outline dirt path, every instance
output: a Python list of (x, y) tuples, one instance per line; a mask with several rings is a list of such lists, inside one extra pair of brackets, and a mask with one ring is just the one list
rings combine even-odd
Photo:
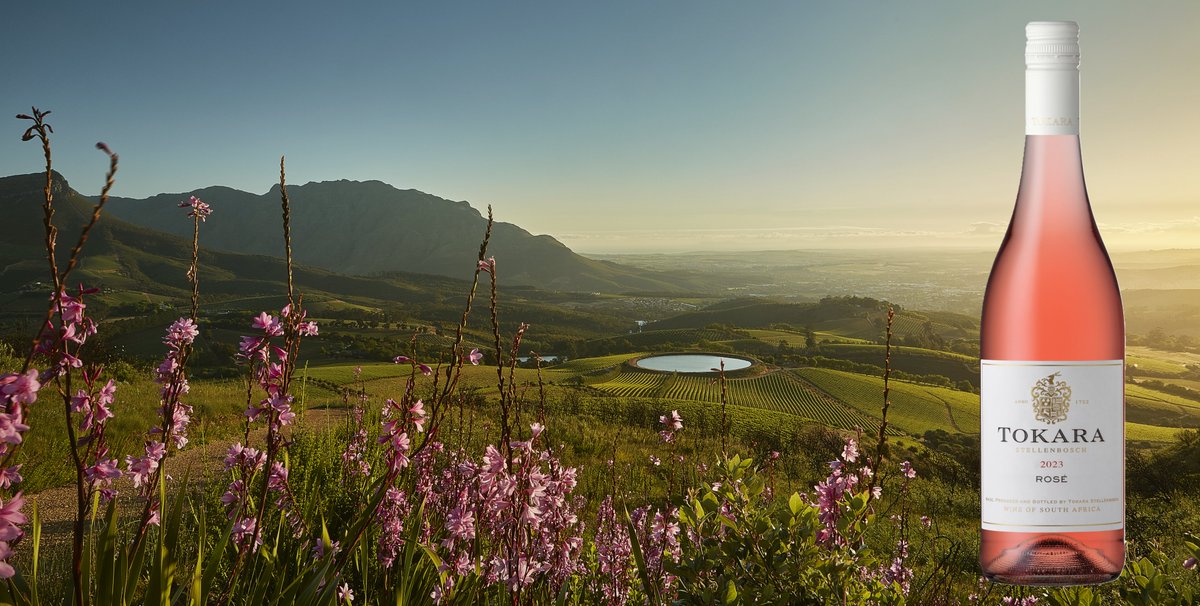
[[(223, 459), (230, 444), (244, 441), (241, 435), (225, 439), (213, 440), (203, 445), (187, 447), (181, 451), (173, 453), (166, 463), (169, 476), (175, 478), (187, 477), (189, 487), (196, 489), (211, 481), (227, 482), (223, 467)], [(48, 489), (27, 497), (31, 503), (24, 508), (27, 514), (32, 511), (31, 502), (36, 502), (43, 529), (42, 549), (53, 548), (56, 544), (69, 544), (76, 513), (76, 492), (73, 484)], [(296, 428), (320, 431), (334, 426), (349, 413), (343, 409), (311, 409), (306, 411), (303, 418)], [(135, 516), (140, 514), (143, 503), (138, 497), (130, 478), (126, 476), (114, 481), (114, 488), (118, 490), (118, 506), (125, 516)], [(265, 429), (261, 427), (251, 433), (251, 445), (260, 447), (265, 437)], [(169, 493), (178, 489), (168, 485)]]

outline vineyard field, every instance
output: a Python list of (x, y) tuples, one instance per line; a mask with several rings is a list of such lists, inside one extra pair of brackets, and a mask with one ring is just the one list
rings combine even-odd
[[(978, 433), (978, 403), (973, 416), (965, 406), (963, 399), (950, 394), (962, 393), (947, 389), (929, 388), (892, 380), (890, 397), (889, 424), (911, 434), (918, 435), (930, 429), (940, 429), (954, 433)], [(816, 368), (805, 368), (795, 371), (797, 376), (812, 383), (841, 402), (866, 414), (877, 417), (882, 406), (883, 382), (880, 378), (833, 370)], [(948, 392), (937, 397), (926, 390), (935, 390)], [(951, 412), (957, 413), (952, 419)]]

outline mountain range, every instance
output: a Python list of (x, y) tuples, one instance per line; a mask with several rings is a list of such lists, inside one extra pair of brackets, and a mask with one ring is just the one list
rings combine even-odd
[[(90, 299), (110, 316), (138, 315), (148, 308), (177, 309), (191, 296), (186, 274), (192, 251), (192, 238), (133, 224), (106, 212), (89, 236), (80, 265), (67, 281), (69, 289), (78, 284), (101, 288), (101, 294)], [(296, 287), (304, 294), (305, 308), (318, 314), (357, 314), (367, 317), (386, 311), (393, 319), (456, 325), (470, 284), (459, 277), (397, 271), (372, 276), (348, 275), (299, 262), (294, 271)], [(44, 312), (48, 290), (42, 207), (45, 174), (32, 174), (0, 178), (0, 216), (4, 217), (5, 237), (0, 240), (0, 324), (17, 330)], [(280, 308), (286, 301), (286, 266), (279, 256), (214, 250), (204, 231), (217, 219), (220, 206), (202, 227), (199, 266), (202, 309), (210, 314)], [(505, 324), (521, 321), (535, 323), (554, 334), (587, 336), (623, 330), (630, 321), (588, 303), (606, 298), (588, 293), (556, 292), (515, 285), (501, 274)], [(92, 212), (93, 201), (73, 190), (61, 175), (53, 173), (54, 221), (59, 231), (57, 253), (59, 268), (65, 266), (71, 248)], [(254, 232), (256, 240), (274, 240), (282, 250), (280, 220), (264, 216)], [(599, 270), (612, 269), (608, 276), (630, 276), (634, 284), (639, 271), (599, 264)], [(176, 206), (177, 197), (171, 196), (170, 210), (179, 224), (191, 225), (185, 210)], [(547, 256), (558, 250), (560, 265), (569, 265), (578, 256), (553, 246)], [(477, 243), (464, 262), (471, 268), (478, 253)], [(341, 240), (332, 232), (314, 240)], [(486, 316), (477, 314), (473, 321), (486, 323)], [(594, 267), (579, 256), (583, 268)], [(521, 234), (514, 226), (504, 230)], [(591, 279), (600, 284), (597, 271)]]
[[(466, 278), (472, 275), (487, 218), (465, 201), (453, 201), (415, 190), (402, 190), (379, 181), (340, 180), (288, 186), (295, 261), (342, 274), (375, 276), (392, 272), (411, 272)], [(495, 222), (487, 254), (496, 257), (502, 284), (531, 286), (549, 290), (616, 293), (621, 292), (678, 292), (699, 286), (676, 274), (645, 270), (582, 257), (549, 235), (534, 235), (516, 225), (499, 221)], [(261, 195), (219, 186), (183, 193), (166, 193), (142, 199), (112, 197), (107, 208), (111, 215), (137, 225), (191, 238), (191, 222), (183, 219), (177, 204), (193, 195), (211, 205), (214, 211), (200, 231), (202, 247), (240, 253), (281, 256), (283, 247), (280, 227), (280, 194), (278, 185)]]

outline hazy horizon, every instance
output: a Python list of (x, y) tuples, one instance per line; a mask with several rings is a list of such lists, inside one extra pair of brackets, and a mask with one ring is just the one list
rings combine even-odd
[[(263, 193), (276, 181), (278, 156), (287, 154), (290, 181), (377, 180), (496, 210), (497, 217), (587, 253), (936, 246), (993, 249), (999, 244), (1016, 192), (1022, 149), (1024, 23), (1034, 19), (1073, 18), (1081, 23), (1084, 160), (1095, 213), (1106, 242), (1114, 250), (1194, 247), (1200, 240), (1200, 153), (1192, 143), (1200, 137), (1200, 81), (1185, 77), (1200, 60), (1200, 46), (1189, 43), (1200, 20), (1200, 5), (1180, 0), (1135, 6), (1118, 0), (985, 4), (933, 1), (839, 5), (615, 2), (593, 5), (551, 3), (422, 5), (366, 3), (352, 11), (301, 1), (284, 10), (226, 2), (197, 5), (43, 3), (36, 11), (40, 22), (53, 24), (51, 45), (44, 30), (10, 18), (0, 42), (11, 63), (0, 105), (15, 114), (34, 104), (52, 111), (56, 166), (81, 193), (96, 194), (105, 162), (91, 144), (102, 139), (123, 156), (114, 195), (138, 197), (216, 185)], [(37, 172), (42, 159), (34, 145), (18, 141), (24, 126), (14, 120), (0, 141), (0, 173)]]

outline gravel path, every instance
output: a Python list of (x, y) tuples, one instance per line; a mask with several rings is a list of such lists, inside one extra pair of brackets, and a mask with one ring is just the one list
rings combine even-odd
[[(190, 446), (179, 452), (173, 452), (166, 464), (171, 477), (178, 478), (186, 476), (190, 487), (199, 489), (208, 481), (226, 481), (223, 465), (223, 459), (230, 444), (243, 441), (242, 435), (227, 439), (213, 440), (201, 446)], [(70, 543), (76, 511), (75, 485), (66, 485), (45, 490), (27, 497), (30, 502), (36, 502), (42, 525), (42, 550), (53, 549), (58, 545)], [(332, 427), (346, 416), (348, 411), (341, 409), (309, 409), (305, 413), (297, 429), (320, 430)], [(119, 510), (126, 516), (140, 515), (142, 504), (132, 484), (132, 480), (126, 475), (113, 483), (118, 492)], [(265, 437), (265, 429), (261, 427), (251, 433), (251, 444), (260, 448)], [(178, 488), (168, 485), (168, 491), (172, 493)], [(24, 510), (27, 514), (31, 512), (31, 506), (27, 505)]]

